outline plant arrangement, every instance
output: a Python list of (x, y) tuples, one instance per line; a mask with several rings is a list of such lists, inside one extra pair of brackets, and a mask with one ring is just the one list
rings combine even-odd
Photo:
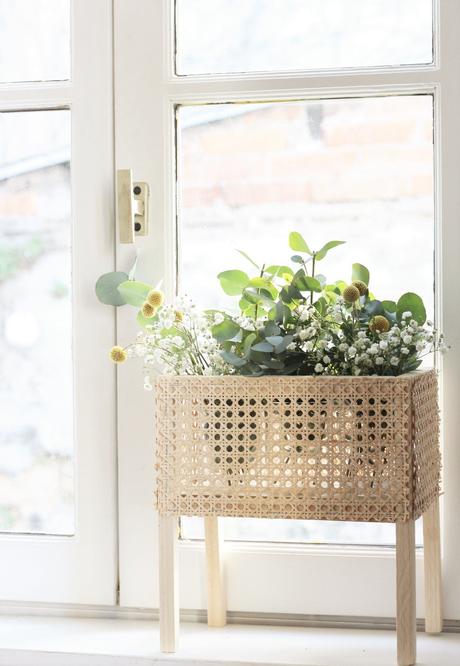
[(166, 303), (160, 288), (135, 280), (133, 273), (116, 272), (101, 276), (96, 285), (96, 292), (101, 302), (117, 306), (128, 304), (137, 308), (137, 320), (142, 329), (133, 343), (125, 347), (114, 346), (109, 354), (117, 364), (132, 356), (143, 357), (146, 389), (150, 389), (150, 374), (209, 375), (238, 374), (249, 376), (275, 375), (398, 375), (418, 369), (425, 354), (446, 348), (443, 339), (426, 319), (426, 309), (420, 296), (410, 292), (403, 294), (398, 301), (378, 300), (370, 289), (370, 272), (364, 265), (354, 263), (350, 283), (340, 280), (330, 284), (317, 267), (342, 241), (330, 241), (317, 251), (312, 251), (300, 233), (291, 231), (288, 244), (295, 253), (291, 258), (292, 265), (259, 265), (246, 254), (241, 252), (256, 273), (252, 277), (242, 270), (226, 270), (218, 275), (221, 287), (234, 301), (233, 309), (200, 311), (187, 297), (180, 297), (170, 304)]

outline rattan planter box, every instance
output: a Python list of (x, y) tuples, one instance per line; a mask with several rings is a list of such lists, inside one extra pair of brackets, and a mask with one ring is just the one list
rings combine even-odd
[(395, 377), (269, 377), (257, 378), (231, 377), (161, 377), (155, 380), (157, 462), (158, 474), (157, 500), (159, 512), (164, 515), (227, 516), (392, 522), (420, 517), (439, 492), (439, 465), (437, 380), (434, 370)]
[(397, 607), (398, 664), (405, 666), (415, 663), (415, 539), (414, 520), (423, 514), (425, 539), (426, 627), (432, 634), (441, 631), (439, 507), (438, 503), (440, 470), (439, 425), (437, 377), (434, 369), (395, 377), (305, 377), (271, 376), (262, 378), (185, 376), (161, 376), (154, 381), (157, 479), (156, 498), (160, 519), (159, 545), (160, 557), (160, 634), (162, 651), (175, 652), (178, 634), (177, 573), (177, 519), (179, 515), (204, 516), (208, 573), (208, 622), (212, 627), (225, 625), (225, 599), (218, 540), (218, 516), (382, 522), (396, 522)]

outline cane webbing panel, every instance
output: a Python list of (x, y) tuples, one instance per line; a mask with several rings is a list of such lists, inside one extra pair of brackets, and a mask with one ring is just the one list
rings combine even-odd
[(216, 377), (162, 376), (155, 380), (156, 465), (157, 469), (157, 506), (162, 515), (226, 516), (391, 522), (419, 517), (439, 491), (440, 463), (438, 433), (437, 379), (434, 371), (424, 371), (396, 377), (278, 377), (248, 378), (236, 376)]

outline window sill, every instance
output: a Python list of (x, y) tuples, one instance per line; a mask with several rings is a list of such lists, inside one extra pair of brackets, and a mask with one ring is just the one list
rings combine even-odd
[[(257, 665), (352, 666), (395, 666), (396, 636), (392, 631), (230, 625), (222, 629), (210, 629), (202, 623), (181, 623), (181, 648), (175, 655), (164, 655), (159, 652), (158, 623), (142, 620), (17, 616), (2, 616), (0, 625), (0, 666), (161, 666), (174, 665), (241, 666)], [(460, 651), (460, 634), (431, 636), (418, 632), (418, 652), (420, 661), (426, 666), (458, 666), (458, 655)]]

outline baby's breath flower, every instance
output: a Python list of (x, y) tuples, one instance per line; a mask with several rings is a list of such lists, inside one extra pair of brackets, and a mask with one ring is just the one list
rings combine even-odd
[(322, 364), (321, 363), (317, 363), (314, 369), (316, 373), (321, 373), (324, 369)]

